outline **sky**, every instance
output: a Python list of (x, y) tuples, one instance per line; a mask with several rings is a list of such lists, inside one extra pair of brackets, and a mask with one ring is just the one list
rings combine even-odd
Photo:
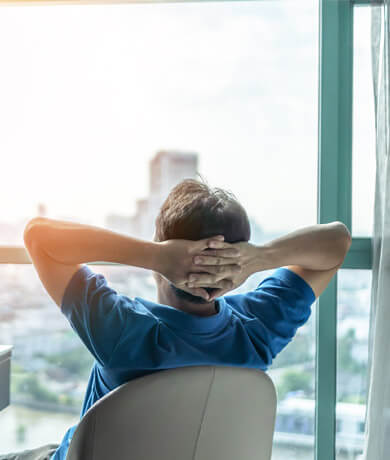
[[(200, 156), (199, 171), (210, 184), (231, 190), (266, 232), (283, 232), (316, 223), (317, 189), (318, 87), (318, 3), (314, 0), (171, 4), (69, 5), (22, 7), (0, 7), (0, 158), (2, 171), (0, 185), (0, 221), (11, 221), (36, 215), (38, 202), (46, 203), (49, 217), (73, 219), (100, 225), (108, 213), (131, 215), (136, 200), (148, 194), (148, 162), (160, 149), (196, 152)], [(354, 234), (371, 233), (374, 175), (374, 131), (369, 39), (369, 8), (358, 8), (355, 17), (355, 39), (354, 154)]]

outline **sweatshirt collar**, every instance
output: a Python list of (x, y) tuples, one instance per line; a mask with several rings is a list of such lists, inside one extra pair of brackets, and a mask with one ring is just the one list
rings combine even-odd
[(209, 316), (200, 316), (180, 310), (168, 305), (161, 304), (137, 297), (135, 297), (135, 300), (141, 303), (163, 322), (173, 329), (179, 329), (191, 333), (211, 333), (223, 328), (228, 322), (231, 315), (231, 310), (227, 307), (224, 297), (215, 298), (215, 304), (218, 311), (216, 314)]

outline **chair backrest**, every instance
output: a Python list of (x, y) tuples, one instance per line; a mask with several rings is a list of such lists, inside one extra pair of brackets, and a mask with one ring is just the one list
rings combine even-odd
[(260, 370), (235, 367), (207, 366), (192, 366), (159, 371), (125, 383), (102, 398), (90, 408), (79, 423), (68, 450), (66, 460), (270, 460), (275, 422), (276, 406), (276, 393), (274, 385), (269, 376)]

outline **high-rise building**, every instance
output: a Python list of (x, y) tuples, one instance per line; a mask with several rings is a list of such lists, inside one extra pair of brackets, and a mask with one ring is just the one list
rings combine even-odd
[(198, 166), (198, 154), (190, 152), (170, 151), (159, 151), (151, 160), (149, 166), (149, 197), (138, 199), (136, 203), (136, 210), (133, 216), (129, 217), (111, 215), (106, 218), (106, 225), (111, 229), (127, 233), (127, 228), (129, 233), (140, 238), (152, 239), (154, 231), (154, 222), (156, 217), (163, 202), (173, 187), (186, 178), (195, 178)]
[(195, 153), (186, 153), (175, 151), (159, 151), (150, 162), (150, 196), (157, 196), (163, 199), (167, 196), (170, 190), (178, 183), (185, 178), (195, 178), (198, 165), (198, 155)]
[[(174, 151), (159, 151), (150, 162), (150, 184), (149, 195), (147, 204), (148, 208), (146, 212), (143, 210), (139, 213), (144, 215), (142, 228), (146, 232), (145, 236), (148, 234), (153, 235), (154, 221), (158, 213), (161, 206), (168, 195), (172, 188), (184, 179), (189, 178), (195, 178), (198, 165), (198, 155), (195, 153), (189, 153)], [(148, 232), (150, 228), (152, 233)]]

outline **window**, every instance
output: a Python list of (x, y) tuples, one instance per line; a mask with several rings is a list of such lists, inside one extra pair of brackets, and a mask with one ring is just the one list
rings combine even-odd
[[(364, 110), (369, 116), (371, 107), (367, 105), (369, 90), (367, 77), (370, 67), (366, 52), (370, 42), (369, 32), (369, 8), (360, 10), (356, 5), (370, 2), (342, 2), (322, 1), (320, 11), (321, 36), (320, 47), (320, 104), (319, 195), (319, 222), (328, 222), (335, 219), (345, 222), (351, 231), (353, 238), (351, 248), (342, 268), (358, 270), (371, 268), (371, 242), (369, 238), (355, 238), (372, 232), (368, 220), (372, 214), (368, 202), (373, 197), (372, 160), (367, 158), (367, 151), (375, 151), (362, 146), (371, 144), (372, 124), (359, 113)], [(349, 457), (355, 459), (361, 446), (358, 438), (356, 449), (352, 446), (356, 438), (348, 439), (342, 433), (356, 433), (356, 419), (364, 418), (361, 405), (351, 408), (350, 403), (337, 402), (335, 398), (343, 372), (336, 361), (338, 294), (336, 278), (331, 283), (319, 300), (317, 331), (316, 432), (316, 460), (344, 458), (346, 449)], [(365, 48), (356, 45), (357, 35), (361, 30), (364, 36)], [(340, 410), (344, 415), (341, 426), (342, 432), (337, 433), (337, 421)], [(364, 129), (352, 135), (352, 123), (355, 130)], [(360, 111), (353, 116), (353, 106)], [(359, 77), (355, 74), (363, 72)]]
[(352, 172), (352, 230), (353, 236), (372, 236), (373, 230), (374, 201), (375, 189), (375, 123), (371, 57), (370, 8), (355, 8), (354, 13), (354, 70), (353, 93), (353, 139)]
[[(0, 413), (2, 428), (0, 439), (2, 453), (36, 447), (43, 444), (60, 442), (67, 429), (78, 421), (90, 369), (93, 363), (93, 358), (76, 334), (74, 334), (67, 321), (45, 292), (32, 266), (28, 265), (0, 265), (0, 277), (3, 281), (0, 285), (0, 342), (14, 344), (12, 363), (11, 386), (11, 405)], [(110, 285), (119, 292), (155, 299), (155, 287), (149, 271), (120, 266), (92, 266), (94, 270), (105, 275)]]
[[(367, 372), (368, 358), (368, 342), (371, 296), (371, 270), (367, 270), (367, 258), (365, 254), (354, 253), (352, 249), (350, 262), (346, 264), (346, 269), (340, 271), (338, 277), (337, 308), (337, 402), (336, 411), (341, 423), (337, 430), (336, 441), (336, 459), (346, 458), (358, 459), (363, 452), (368, 378)], [(375, 130), (371, 67), (370, 8), (354, 8), (354, 70), (353, 109), (352, 182), (352, 237), (372, 236), (373, 227), (374, 196), (375, 182)], [(367, 242), (366, 251), (370, 251), (370, 241), (361, 238), (360, 244)]]
[[(39, 212), (53, 218), (77, 219), (87, 223), (127, 228), (129, 219), (139, 212), (150, 212), (152, 216), (165, 193), (178, 178), (200, 172), (210, 184), (228, 188), (235, 192), (259, 227), (258, 232), (279, 234), (316, 221), (316, 183), (318, 52), (317, 1), (308, 0), (295, 5), (270, 2), (250, 2), (209, 4), (123, 5), (65, 6), (30, 8), (2, 7), (0, 34), (0, 54), (3, 64), (0, 79), (0, 120), (3, 127), (0, 148), (7, 156), (7, 174), (0, 183), (0, 194), (7, 197), (12, 189), (13, 199), (0, 202), (0, 244), (22, 244), (22, 230), (26, 220)], [(174, 160), (155, 166), (155, 184), (150, 184), (149, 163), (159, 150), (177, 151), (195, 155), (182, 166), (176, 161), (174, 174), (167, 174)], [(159, 173), (166, 178), (158, 183)], [(23, 187), (15, 187), (16, 179)]]
[[(7, 173), (0, 185), (0, 194), (14, 198), (0, 201), (0, 245), (22, 245), (22, 231), (27, 220), (38, 213), (53, 218), (76, 220), (144, 237), (152, 237), (153, 220), (162, 199), (176, 182), (199, 172), (211, 185), (230, 189), (247, 209), (252, 225), (252, 242), (261, 243), (316, 221), (318, 77), (318, 1), (308, 0), (299, 3), (281, 2), (193, 3), (185, 4), (64, 6), (31, 8), (3, 7), (0, 19), (0, 55), (3, 71), (0, 75), (0, 120), (4, 128), (0, 137), (0, 148), (7, 156)], [(67, 428), (77, 422), (92, 359), (43, 289), (31, 265), (14, 265), (11, 259), (0, 267), (0, 343), (13, 343), (12, 384), (12, 405), (0, 413), (0, 423), (7, 428), (0, 433), (0, 454), (60, 441)], [(279, 410), (294, 402), (303, 412), (295, 421), (291, 407), (286, 407), (288, 437), (275, 439), (273, 460), (286, 459), (286, 452), (301, 459), (314, 458), (315, 318), (315, 304), (310, 320), (273, 363), (270, 373), (278, 389)], [(155, 298), (156, 290), (149, 272), (120, 266), (94, 266), (95, 270), (106, 275), (110, 284), (125, 295)], [(250, 278), (238, 291), (252, 289), (271, 272), (262, 272)]]
[(337, 352), (338, 356), (337, 379), (337, 414), (342, 424), (336, 438), (336, 452), (339, 459), (345, 458), (345, 451), (353, 458), (362, 453), (364, 438), (364, 426), (367, 392), (367, 376), (369, 319), (371, 286), (371, 270), (341, 270), (338, 277), (338, 345)]
[[(351, 47), (341, 45), (354, 17), (354, 90), (352, 178), (352, 199), (341, 212), (343, 173), (338, 174), (335, 185), (325, 161), (318, 164), (322, 195), (331, 187), (334, 192), (318, 203), (321, 219), (352, 221), (353, 256), (339, 275), (338, 324), (331, 315), (320, 317), (321, 312), (336, 311), (336, 296), (324, 296), (324, 306), (314, 305), (310, 320), (274, 362), (269, 372), (280, 394), (272, 458), (335, 460), (332, 418), (336, 421), (336, 456), (357, 459), (364, 427), (362, 414), (365, 386), (364, 355), (366, 348), (353, 324), (349, 329), (345, 312), (364, 317), (369, 287), (368, 244), (361, 255), (353, 253), (357, 236), (371, 236), (374, 189), (374, 144), (369, 45), (369, 8), (352, 8), (352, 2), (321, 1), (309, 0), (298, 2), (234, 2), (151, 5), (71, 5), (35, 8), (3, 7), (0, 22), (0, 95), (1, 151), (5, 157), (7, 172), (0, 183), (0, 209), (0, 245), (21, 245), (24, 223), (36, 214), (91, 223), (147, 237), (152, 219), (163, 194), (175, 181), (199, 171), (212, 185), (231, 188), (251, 216), (252, 241), (260, 243), (316, 221), (317, 205), (317, 109), (325, 115), (326, 105), (349, 108), (350, 102), (342, 88), (350, 88), (352, 74), (342, 66), (350, 59)], [(12, 373), (12, 405), (0, 413), (0, 453), (59, 441), (67, 428), (77, 421), (90, 356), (79, 345), (64, 319), (43, 291), (31, 265), (15, 265), (17, 250), (0, 248), (1, 265), (0, 306), (0, 343), (15, 343)], [(320, 149), (321, 158), (331, 157), (333, 168), (351, 153), (340, 144), (340, 136), (348, 135), (350, 115), (347, 109), (337, 119), (324, 116), (319, 125), (319, 137), (335, 143)], [(153, 296), (154, 288), (148, 275), (124, 267), (95, 267), (129, 296)], [(315, 383), (315, 317), (327, 333), (338, 335), (337, 388), (337, 418), (333, 417), (335, 376), (332, 364), (325, 367), (326, 337), (317, 330), (317, 370), (326, 369), (330, 379)], [(252, 289), (267, 272), (252, 277), (242, 289)], [(329, 47), (327, 53), (318, 53), (318, 32)], [(60, 375), (67, 376), (70, 388), (59, 388)], [(36, 326), (43, 314), (53, 328)], [(325, 87), (318, 108), (318, 79)], [(49, 355), (45, 344), (49, 339), (52, 346)], [(73, 361), (77, 351), (83, 364)], [(314, 408), (318, 422), (314, 433)], [(324, 73), (318, 74), (318, 58)], [(318, 13), (323, 28), (318, 31)], [(352, 372), (351, 386), (345, 381)]]

